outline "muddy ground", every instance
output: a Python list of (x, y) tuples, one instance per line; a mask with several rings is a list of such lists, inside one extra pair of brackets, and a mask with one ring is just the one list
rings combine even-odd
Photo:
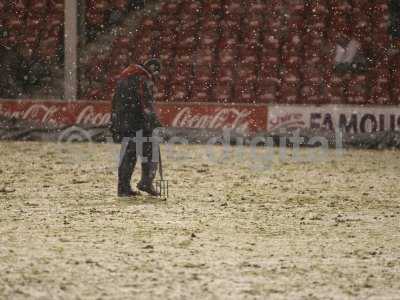
[[(118, 149), (117, 145), (66, 144), (21, 142), (1, 142), (0, 150), (0, 299), (266, 299), (395, 299), (400, 297), (400, 151), (328, 151), (322, 161), (300, 161), (297, 155), (315, 159), (319, 156), (310, 149), (295, 153), (289, 149), (280, 159), (277, 148), (272, 151), (260, 148), (253, 154), (250, 149), (229, 148), (225, 161), (217, 163), (217, 159), (222, 159), (222, 147), (188, 146), (164, 147), (165, 171), (171, 185), (171, 196), (167, 202), (144, 196), (130, 201), (116, 198), (116, 160)], [(256, 153), (259, 161), (270, 153), (274, 161), (263, 160), (263, 165), (253, 164)]]

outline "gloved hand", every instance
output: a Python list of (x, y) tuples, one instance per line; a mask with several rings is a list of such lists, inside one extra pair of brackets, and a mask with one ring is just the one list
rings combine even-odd
[(162, 127), (162, 125), (157, 116), (155, 112), (149, 112), (147, 115), (147, 120), (149, 128), (149, 129), (154, 130), (156, 128)]

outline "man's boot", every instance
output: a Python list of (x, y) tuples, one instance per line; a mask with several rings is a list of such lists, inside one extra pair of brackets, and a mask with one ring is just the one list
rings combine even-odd
[(136, 163), (136, 159), (135, 144), (123, 144), (121, 148), (121, 159), (118, 170), (118, 197), (134, 197), (140, 195), (140, 193), (136, 191), (133, 191), (130, 184), (132, 176)]
[(141, 195), (139, 194), (141, 193), (137, 191), (133, 191), (131, 187), (126, 185), (127, 184), (122, 184), (118, 183), (118, 197), (133, 197)]
[(142, 176), (140, 181), (137, 185), (137, 188), (141, 191), (145, 192), (153, 196), (160, 196), (160, 194), (156, 189), (154, 186), (153, 182), (155, 178), (157, 170), (157, 163), (152, 162), (142, 163)]

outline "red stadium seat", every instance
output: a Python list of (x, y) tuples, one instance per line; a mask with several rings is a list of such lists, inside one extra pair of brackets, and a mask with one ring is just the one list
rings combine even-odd
[(244, 44), (238, 48), (238, 53), (239, 61), (240, 63), (244, 63), (250, 65), (256, 65), (258, 62), (258, 53), (257, 49), (253, 48), (252, 48), (250, 44)]
[(328, 67), (332, 66), (331, 64), (330, 57), (326, 54), (328, 53), (322, 53), (320, 49), (313, 49), (306, 47), (304, 53), (304, 60), (305, 64), (310, 65), (315, 65), (320, 64), (324, 62), (328, 65)]
[(274, 49), (278, 50), (279, 49), (281, 45), (281, 41), (279, 36), (275, 34), (273, 34), (267, 33), (263, 38), (263, 48), (266, 49)]
[(232, 98), (232, 94), (233, 82), (229, 81), (219, 81), (217, 80), (214, 88), (213, 89), (213, 97), (214, 101), (221, 103), (230, 103), (235, 100), (233, 99)]
[(160, 10), (160, 13), (166, 15), (173, 15), (177, 13), (178, 13), (178, 9), (179, 7), (178, 3), (174, 2), (167, 1), (162, 3)]
[(329, 9), (326, 1), (324, 0), (320, 0), (322, 1), (313, 1), (309, 2), (309, 8), (308, 6), (307, 16), (308, 20), (315, 20), (315, 23), (319, 23), (326, 18), (329, 14)]
[(349, 14), (351, 13), (352, 8), (349, 1), (347, 0), (337, 0), (331, 2), (331, 8), (333, 17), (338, 15)]
[(265, 14), (265, 13), (267, 10), (267, 4), (262, 1), (258, 0), (254, 1), (249, 1), (248, 14), (252, 16), (259, 16)]
[(128, 1), (129, 0), (114, 0), (112, 4), (113, 7), (121, 11), (123, 11), (127, 9)]
[(287, 22), (288, 32), (291, 33), (299, 33), (303, 31), (304, 30), (305, 20), (305, 1), (303, 0), (294, 0), (293, 2), (292, 0), (290, 6), (288, 6), (287, 17)]
[(201, 33), (200, 32), (199, 41), (199, 48), (207, 48), (214, 47), (217, 43), (219, 39), (219, 36), (217, 32), (215, 31), (206, 31)]
[(244, 103), (256, 103), (257, 101), (256, 88), (256, 83), (252, 81), (239, 81), (235, 83), (234, 88), (234, 101)]
[(148, 16), (144, 16), (141, 21), (139, 25), (138, 24), (139, 30), (139, 31), (144, 32), (150, 32), (155, 29), (157, 28), (157, 23), (156, 19), (154, 19)]
[(175, 80), (171, 82), (170, 87), (170, 100), (176, 102), (184, 102), (189, 100), (190, 92), (187, 84), (184, 83), (180, 81)]
[(90, 85), (94, 84), (96, 82), (100, 82), (102, 81), (106, 78), (108, 69), (109, 69), (109, 61), (107, 58), (103, 57), (99, 58), (95, 57), (89, 61), (87, 68), (85, 72), (85, 78), (89, 80)]
[(390, 76), (389, 69), (388, 65), (384, 64), (378, 64), (370, 74), (371, 94), (370, 103), (375, 104), (388, 104), (391, 102), (390, 95)]
[(222, 11), (222, 4), (220, 0), (216, 0), (212, 1), (205, 1), (202, 8), (201, 12), (203, 16), (218, 15), (220, 15)]
[(318, 64), (316, 65), (312, 65), (305, 64), (301, 69), (302, 73), (303, 83), (302, 81), (301, 95), (303, 99), (304, 103), (309, 103), (318, 104), (322, 102), (322, 89), (324, 84), (323, 79), (323, 73), (320, 68)]
[(20, 33), (23, 31), (24, 27), (24, 22), (22, 18), (18, 15), (14, 14), (16, 15), (10, 15), (6, 21), (6, 27), (10, 30), (15, 32)]
[(173, 53), (170, 49), (162, 48), (164, 49), (160, 49), (159, 56), (160, 59), (163, 65), (167, 65), (172, 63), (171, 62), (173, 59)]
[(244, 16), (243, 22), (242, 25), (242, 31), (245, 37), (253, 33), (259, 34), (259, 33), (264, 26), (264, 19), (262, 14), (260, 15), (250, 15)]
[(87, 5), (87, 10), (86, 15), (88, 24), (92, 26), (96, 26), (100, 27), (105, 25), (104, 24), (106, 19), (105, 13), (109, 8), (110, 6), (108, 1), (106, 0), (88, 0)]
[(352, 25), (353, 31), (353, 36), (357, 40), (361, 42), (364, 46), (369, 44), (371, 42), (371, 36), (372, 32), (371, 25), (371, 20), (368, 14), (371, 8), (369, 6), (364, 0), (361, 4), (360, 0), (358, 3), (354, 2), (353, 3)]
[(240, 2), (238, 1), (229, 1), (223, 5), (223, 11), (225, 18), (225, 19), (232, 20), (240, 20), (243, 13), (244, 12)]
[(257, 90), (256, 90), (258, 102), (261, 103), (271, 103), (276, 102), (277, 98), (278, 90), (279, 83), (280, 83), (277, 77), (260, 77), (259, 75), (257, 83)]
[(222, 35), (218, 44), (219, 49), (223, 50), (226, 49), (235, 49), (239, 43), (239, 37), (237, 32), (224, 31)]
[(222, 35), (224, 35), (228, 33), (237, 34), (240, 32), (241, 28), (241, 22), (240, 18), (238, 19), (230, 19), (224, 18), (219, 24), (219, 28), (221, 29), (222, 33)]
[(171, 73), (170, 94), (171, 101), (187, 101), (189, 100), (191, 84), (193, 72), (191, 63), (190, 59), (187, 61), (182, 61), (176, 64), (175, 68), (172, 68), (170, 72)]
[(216, 81), (219, 82), (233, 82), (234, 80), (234, 73), (233, 66), (231, 65), (219, 65), (216, 71)]
[(299, 75), (296, 71), (292, 70), (283, 70), (281, 73), (281, 79), (282, 85), (281, 83), (280, 90), (281, 102), (288, 103), (298, 103), (299, 101), (300, 80), (300, 76)]
[(168, 101), (169, 91), (169, 75), (167, 71), (165, 71), (165, 67), (163, 73), (162, 71), (159, 78), (156, 82), (155, 87), (155, 92), (154, 94), (155, 100), (161, 102)]
[(368, 99), (368, 78), (366, 74), (359, 74), (351, 77), (348, 84), (347, 93), (347, 100), (349, 104), (366, 104)]
[(343, 102), (345, 98), (346, 80), (341, 76), (337, 74), (328, 74), (326, 80), (326, 93), (327, 99), (331, 105), (332, 104), (343, 103)]
[(282, 26), (283, 22), (282, 22), (281, 18), (271, 17), (273, 18), (267, 18), (265, 21), (265, 26), (264, 31), (266, 34), (277, 35), (279, 34), (282, 28)]
[(278, 56), (266, 56), (260, 61), (259, 70), (259, 76), (267, 78), (272, 76), (274, 78), (279, 78), (278, 73), (278, 72), (281, 67), (280, 61)]
[(179, 20), (173, 17), (169, 17), (166, 21), (167, 22), (162, 23), (162, 25), (164, 28), (164, 30), (171, 30), (175, 31), (178, 28), (179, 24)]
[(28, 10), (28, 1), (20, 0), (12, 0), (14, 1), (9, 1), (9, 11), (18, 16), (21, 18), (23, 18), (27, 12)]
[(394, 77), (396, 78), (392, 78), (391, 83), (392, 83), (391, 87), (391, 91), (392, 99), (393, 104), (399, 105), (400, 103), (400, 77)]
[(328, 26), (328, 37), (331, 42), (335, 43), (339, 40), (345, 38), (347, 39), (351, 37), (351, 16), (352, 8), (347, 0), (340, 0), (330, 3), (332, 4), (331, 9), (331, 16), (330, 23)]
[(227, 102), (232, 101), (233, 84), (234, 80), (234, 71), (232, 65), (219, 65), (216, 71), (215, 84), (212, 91), (213, 99), (218, 102)]
[(48, 36), (40, 41), (39, 50), (38, 48), (39, 55), (41, 58), (48, 62), (50, 62), (56, 60), (57, 49), (59, 45), (59, 41), (57, 37), (52, 36)]
[(236, 50), (235, 49), (231, 49), (227, 48), (229, 49), (220, 49), (218, 56), (218, 62), (223, 65), (232, 64), (237, 59), (238, 55)]
[(30, 11), (33, 15), (40, 16), (46, 13), (47, 11), (47, 0), (31, 0), (30, 3)]
[(99, 83), (98, 85), (94, 87), (90, 87), (85, 96), (88, 100), (93, 100), (98, 101), (105, 100), (107, 96), (107, 93)]
[[(30, 31), (36, 32), (42, 30), (45, 24), (45, 20), (42, 18), (33, 13), (29, 13), (27, 16), (26, 23), (27, 28), (29, 28), (29, 32)], [(47, 21), (46, 24), (48, 24)]]
[(48, 0), (49, 12), (50, 10), (52, 14), (57, 14), (55, 15), (63, 16), (64, 14), (64, 0)]
[(173, 30), (166, 30), (164, 31), (163, 31), (160, 37), (160, 43), (162, 48), (169, 49), (174, 49), (176, 46), (177, 35), (175, 31)]
[(188, 1), (182, 3), (182, 7), (180, 12), (180, 16), (182, 17), (187, 16), (191, 17), (194, 15), (198, 15), (201, 13), (202, 7), (201, 3), (197, 1)]
[(179, 39), (177, 43), (178, 47), (177, 46), (177, 51), (186, 52), (192, 52), (194, 49), (196, 45), (196, 41), (197, 43), (195, 36), (191, 35), (192, 36), (185, 37), (181, 39)]
[(204, 67), (211, 68), (215, 63), (215, 50), (211, 48), (209, 49), (199, 49), (195, 54), (195, 64), (200, 67)]
[(400, 56), (399, 54), (397, 55), (392, 57), (391, 61), (390, 62), (391, 69), (390, 78), (391, 88), (392, 102), (395, 104), (400, 104)]
[(204, 18), (202, 23), (201, 26), (202, 27), (201, 31), (204, 32), (217, 32), (217, 31), (219, 27), (219, 20), (217, 17), (213, 16), (208, 16)]
[(175, 58), (175, 62), (179, 69), (180, 70), (186, 69), (188, 70), (191, 68), (190, 65), (192, 62), (192, 57), (191, 53), (180, 53), (182, 54), (177, 54), (177, 56)]
[(210, 96), (213, 85), (213, 81), (209, 77), (208, 79), (200, 77), (200, 78), (195, 79), (192, 89), (192, 94), (191, 101), (196, 102), (206, 102), (210, 101)]
[(302, 43), (301, 36), (297, 34), (293, 34), (292, 36), (290, 33), (287, 39), (282, 48), (282, 62), (285, 67), (286, 68), (295, 69), (299, 68), (302, 63), (302, 57), (301, 59), (302, 51)]

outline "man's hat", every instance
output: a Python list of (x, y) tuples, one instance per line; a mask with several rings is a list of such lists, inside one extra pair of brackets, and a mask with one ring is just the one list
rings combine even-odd
[(158, 59), (154, 58), (152, 58), (148, 60), (144, 63), (145, 68), (152, 73), (156, 72), (159, 73), (161, 72), (161, 63)]

